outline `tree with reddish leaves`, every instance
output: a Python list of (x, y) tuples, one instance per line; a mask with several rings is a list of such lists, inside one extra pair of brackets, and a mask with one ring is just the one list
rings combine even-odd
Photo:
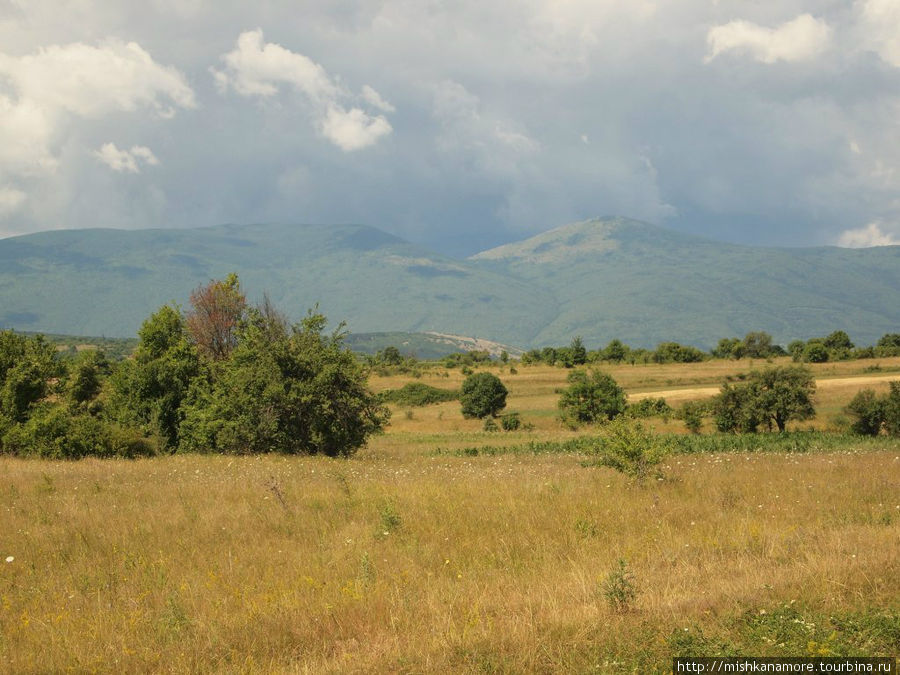
[(190, 302), (192, 309), (186, 316), (186, 327), (191, 339), (203, 355), (215, 361), (227, 359), (236, 344), (237, 338), (236, 329), (246, 310), (246, 299), (240, 288), (240, 283), (236, 274), (232, 273), (227, 276), (225, 280), (214, 280), (205, 286), (199, 287), (191, 293)]

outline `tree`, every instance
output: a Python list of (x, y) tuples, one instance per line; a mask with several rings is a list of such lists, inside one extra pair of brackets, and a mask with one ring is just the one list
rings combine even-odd
[(838, 352), (848, 352), (854, 348), (854, 345), (845, 331), (839, 330), (833, 332), (823, 339), (823, 343), (828, 350)]
[(225, 280), (214, 280), (205, 286), (195, 289), (190, 296), (191, 311), (186, 316), (185, 323), (188, 334), (202, 355), (215, 361), (226, 359), (236, 344), (236, 329), (246, 309), (246, 298), (241, 291), (238, 277), (232, 273), (227, 276)]
[(40, 335), (30, 338), (16, 334), (12, 331), (1, 331), (0, 336), (0, 417), (10, 422), (22, 422), (27, 419), (34, 405), (46, 397), (50, 392), (50, 381), (61, 374), (62, 370), (55, 358), (55, 348)]
[(74, 406), (90, 402), (98, 396), (101, 390), (103, 377), (110, 373), (110, 365), (102, 351), (96, 350), (91, 350), (80, 354), (71, 365), (67, 385), (67, 394), (70, 401)]
[(608, 361), (618, 363), (624, 361), (628, 355), (629, 349), (624, 343), (617, 339), (613, 339), (602, 351), (602, 358)]
[(772, 351), (772, 336), (765, 332), (760, 331), (756, 332), (749, 332), (745, 337), (742, 344), (743, 357), (758, 358), (766, 358), (770, 356)]
[(572, 341), (569, 347), (571, 358), (571, 363), (574, 365), (584, 365), (587, 361), (587, 351), (583, 343), (581, 336), (576, 336)]
[(499, 378), (491, 373), (483, 372), (470, 375), (466, 378), (461, 387), (460, 400), (462, 407), (462, 413), (465, 418), (476, 418), (495, 417), (506, 405), (506, 399), (508, 391)]
[(816, 414), (811, 398), (815, 390), (815, 383), (809, 369), (802, 366), (780, 366), (760, 371), (752, 371), (746, 382), (737, 385), (725, 384), (713, 405), (717, 426), (720, 431), (731, 431), (754, 432), (763, 423), (771, 430), (774, 425), (780, 432), (784, 432), (788, 421), (809, 419)]
[(111, 377), (110, 415), (120, 423), (141, 428), (144, 432), (158, 437), (166, 450), (175, 451), (179, 442), (179, 427), (183, 414), (181, 406), (192, 384), (203, 372), (197, 348), (188, 339), (184, 320), (178, 308), (165, 305), (145, 321), (139, 331), (140, 341), (132, 359), (121, 362)]
[(272, 328), (263, 312), (253, 308), (236, 331), (237, 342), (230, 356), (213, 372), (212, 383), (197, 380), (186, 402), (180, 436), (180, 450), (239, 454), (276, 452), (294, 454), (324, 454), (330, 456), (349, 456), (364, 444), (370, 435), (381, 430), (388, 418), (388, 412), (367, 388), (364, 369), (343, 345), (343, 334), (323, 335), (326, 318), (313, 312), (286, 333)]
[(721, 338), (716, 347), (710, 353), (717, 358), (729, 358), (740, 359), (743, 354), (743, 344), (741, 340), (736, 338)]
[(803, 360), (810, 363), (823, 363), (829, 361), (829, 352), (827, 347), (822, 342), (810, 340), (806, 345), (803, 351)]
[(558, 405), (564, 419), (574, 424), (594, 422), (604, 420), (611, 420), (623, 413), (626, 407), (626, 397), (624, 391), (609, 374), (598, 371), (578, 371), (571, 372), (567, 378), (569, 387), (562, 391)]

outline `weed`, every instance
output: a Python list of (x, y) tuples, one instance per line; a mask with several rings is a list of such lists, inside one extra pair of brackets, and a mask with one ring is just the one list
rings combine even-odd
[(634, 579), (624, 559), (619, 559), (616, 567), (608, 573), (601, 585), (603, 595), (610, 606), (617, 612), (624, 612), (630, 610), (637, 595)]

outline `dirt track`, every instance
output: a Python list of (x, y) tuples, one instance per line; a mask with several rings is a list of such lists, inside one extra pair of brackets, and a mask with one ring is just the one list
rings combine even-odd
[[(697, 399), (711, 397), (719, 393), (720, 386), (709, 386), (705, 387), (686, 388), (658, 391), (628, 393), (629, 400), (636, 401), (651, 397), (661, 397), (669, 401)], [(860, 386), (891, 381), (900, 381), (900, 374), (889, 375), (863, 376), (822, 379), (816, 379), (817, 389), (821, 390), (836, 387), (852, 385)]]

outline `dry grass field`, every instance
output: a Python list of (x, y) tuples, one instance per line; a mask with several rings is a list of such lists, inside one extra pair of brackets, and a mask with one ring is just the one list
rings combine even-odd
[[(353, 458), (178, 456), (128, 461), (48, 462), (0, 458), (0, 671), (13, 673), (76, 672), (668, 672), (673, 654), (898, 655), (900, 629), (900, 443), (887, 439), (845, 445), (838, 450), (792, 454), (770, 452), (668, 456), (663, 479), (638, 485), (610, 469), (586, 466), (577, 454), (522, 454), (458, 457), (437, 450), (575, 437), (556, 420), (556, 389), (564, 385), (566, 370), (519, 366), (517, 374), (495, 368), (511, 391), (507, 408), (519, 411), (534, 430), (486, 434), (478, 421), (463, 420), (456, 402), (394, 412), (390, 429)], [(714, 362), (690, 365), (617, 367), (606, 369), (632, 393), (711, 387), (750, 364)], [(839, 425), (840, 410), (864, 380), (828, 387), (826, 379), (900, 374), (900, 359), (880, 361), (881, 372), (863, 372), (869, 361), (820, 366), (817, 429)], [(460, 372), (437, 370), (423, 374), (421, 381), (447, 388), (459, 387)], [(410, 377), (372, 378), (374, 389), (397, 388)], [(684, 433), (680, 421), (658, 422), (659, 431)], [(616, 587), (607, 582), (623, 560), (627, 566)]]

